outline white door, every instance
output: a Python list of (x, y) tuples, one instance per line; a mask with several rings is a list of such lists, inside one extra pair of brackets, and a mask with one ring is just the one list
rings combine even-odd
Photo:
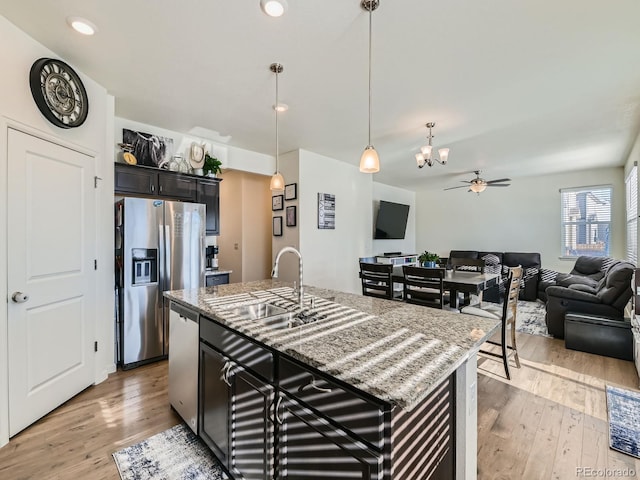
[(93, 383), (95, 295), (96, 278), (94, 269), (95, 249), (95, 193), (94, 184), (95, 158), (10, 128), (8, 134), (8, 272), (9, 432), (11, 437)]

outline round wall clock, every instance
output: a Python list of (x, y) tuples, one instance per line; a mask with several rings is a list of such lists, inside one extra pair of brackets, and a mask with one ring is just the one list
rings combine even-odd
[(45, 118), (55, 125), (62, 128), (71, 128), (81, 126), (86, 119), (88, 111), (88, 100), (86, 91), (82, 82), (74, 70), (67, 64), (59, 60), (48, 58), (41, 58), (32, 65), (30, 72), (30, 89), (36, 104)]

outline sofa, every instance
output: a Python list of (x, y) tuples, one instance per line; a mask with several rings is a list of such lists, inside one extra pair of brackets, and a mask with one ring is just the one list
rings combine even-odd
[(541, 267), (541, 259), (539, 253), (506, 252), (495, 252), (464, 250), (451, 250), (448, 258), (460, 258), (485, 259), (485, 273), (501, 273), (502, 281), (497, 285), (484, 291), (483, 296), (483, 301), (501, 303), (504, 292), (504, 281), (506, 281), (510, 267), (522, 266), (523, 270), (523, 284), (520, 289), (519, 298), (522, 300), (535, 301), (537, 297), (539, 274)]
[(541, 269), (540, 280), (538, 286), (538, 299), (546, 303), (547, 299), (546, 290), (549, 286), (558, 286), (569, 287), (574, 284), (584, 284), (592, 287), (596, 287), (597, 283), (603, 278), (607, 269), (613, 264), (620, 261), (609, 257), (580, 256), (576, 260), (572, 270), (568, 273), (561, 273), (546, 269)]
[[(611, 320), (624, 320), (624, 310), (632, 295), (631, 281), (636, 267), (629, 262), (613, 260), (603, 273), (601, 278), (596, 281), (594, 277), (599, 277), (597, 273), (582, 274), (574, 268), (575, 273), (557, 277), (556, 284), (546, 287), (546, 315), (545, 320), (549, 334), (557, 338), (565, 338), (565, 315), (569, 312), (573, 314), (585, 314), (604, 317)], [(587, 263), (581, 262), (580, 268), (586, 267)], [(595, 261), (590, 267), (595, 266)]]

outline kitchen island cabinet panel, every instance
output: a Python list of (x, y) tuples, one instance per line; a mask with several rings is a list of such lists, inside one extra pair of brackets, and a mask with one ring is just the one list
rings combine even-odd
[(329, 479), (383, 480), (383, 455), (368, 449), (366, 445), (358, 441), (345, 432), (286, 395), (283, 395), (278, 414), (278, 421), (281, 425), (278, 437), (278, 479), (288, 480)]
[[(243, 393), (255, 399), (254, 435), (261, 436), (273, 425), (274, 479), (345, 478), (384, 480), (477, 479), (477, 437), (476, 380), (477, 348), (499, 328), (499, 322), (481, 317), (463, 318), (450, 312), (307, 286), (304, 301), (318, 315), (299, 327), (287, 328), (286, 323), (249, 321), (230, 312), (229, 306), (269, 302), (282, 307), (297, 308), (297, 296), (290, 286), (274, 280), (266, 280), (191, 290), (165, 292), (166, 297), (197, 310), (201, 317), (201, 341), (214, 342), (221, 355), (253, 378), (244, 385)], [(240, 358), (250, 362), (263, 356), (271, 375), (257, 374), (240, 362)], [(223, 368), (222, 376), (233, 386), (237, 383), (236, 367)], [(214, 326), (210, 340), (203, 337), (203, 324)], [(266, 451), (258, 463), (263, 466), (272, 459)], [(273, 387), (273, 403), (262, 393)], [(245, 478), (228, 467), (234, 480)], [(228, 416), (232, 418), (237, 409), (231, 405)], [(227, 442), (236, 445), (238, 436)]]
[(235, 365), (229, 371), (229, 382), (232, 388), (231, 445), (230, 469), (237, 479), (248, 480), (274, 480), (274, 425), (273, 420), (270, 416), (274, 397), (274, 387), (260, 380), (242, 367)]
[(279, 364), (279, 383), (280, 389), (287, 391), (289, 395), (312, 408), (378, 449), (383, 448), (383, 431), (381, 427), (383, 420), (383, 409), (381, 405), (365, 400), (352, 389), (344, 388), (338, 385), (327, 376), (313, 372), (290, 360), (280, 357)]
[(200, 384), (199, 421), (199, 435), (225, 468), (229, 468), (230, 438), (231, 385), (226, 381), (226, 371), (229, 366), (229, 361), (220, 353), (201, 342), (200, 347)]

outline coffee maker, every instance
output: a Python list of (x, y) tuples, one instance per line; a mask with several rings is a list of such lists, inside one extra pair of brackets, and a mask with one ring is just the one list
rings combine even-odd
[(218, 246), (206, 246), (206, 268), (212, 270), (218, 270), (218, 260), (216, 257), (219, 251)]

